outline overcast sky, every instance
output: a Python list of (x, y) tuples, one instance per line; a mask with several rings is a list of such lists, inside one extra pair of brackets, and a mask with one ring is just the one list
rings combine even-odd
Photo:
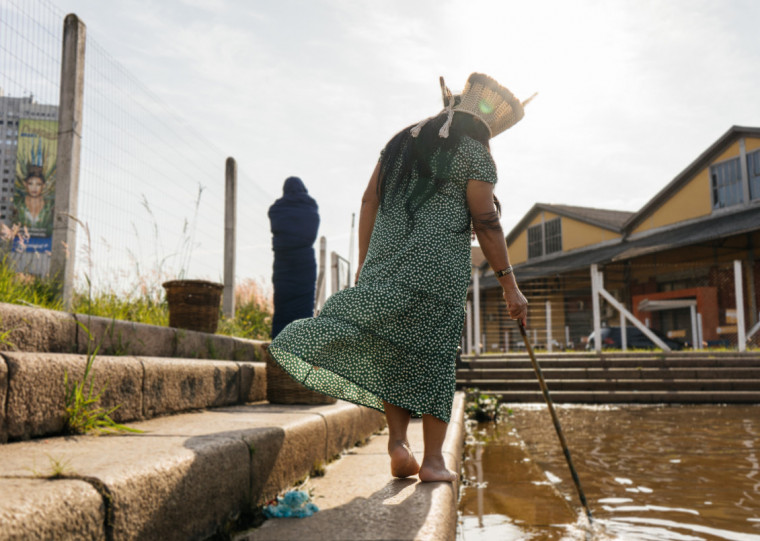
[(321, 207), (322, 233), (339, 253), (347, 253), (351, 212), (358, 212), (360, 198), (382, 146), (401, 128), (441, 110), (438, 76), (443, 74), (453, 91), (461, 90), (471, 71), (486, 72), (523, 99), (538, 91), (521, 122), (492, 141), (492, 149), (500, 178), (496, 191), (504, 206), (503, 225), (506, 234), (536, 202), (636, 211), (732, 125), (760, 126), (760, 30), (760, 2), (750, 0), (620, 1), (373, 0), (273, 1), (236, 0), (51, 0), (60, 11), (76, 13), (86, 23), (89, 36), (228, 155), (274, 200), (287, 176), (299, 175)]

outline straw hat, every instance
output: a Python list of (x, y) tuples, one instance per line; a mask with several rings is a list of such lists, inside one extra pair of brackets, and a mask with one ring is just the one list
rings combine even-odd
[[(469, 77), (462, 93), (454, 96), (445, 84), (443, 77), (439, 77), (443, 96), (444, 109), (448, 114), (447, 120), (438, 132), (440, 137), (447, 138), (454, 112), (466, 113), (474, 116), (485, 124), (492, 138), (513, 126), (524, 117), (524, 107), (536, 94), (521, 103), (509, 90), (487, 75), (473, 72)], [(435, 117), (431, 117), (418, 123), (411, 131), (412, 137), (417, 137), (421, 128), (426, 122)]]

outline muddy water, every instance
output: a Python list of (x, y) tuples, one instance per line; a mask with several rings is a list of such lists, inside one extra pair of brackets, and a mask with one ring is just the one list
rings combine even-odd
[[(596, 523), (592, 538), (600, 540), (647, 540), (668, 541), (717, 540), (760, 541), (760, 406), (638, 406), (604, 407), (557, 406), (559, 418)], [(586, 535), (573, 525), (573, 517), (558, 512), (566, 500), (579, 512), (580, 504), (546, 407), (515, 405), (511, 417), (500, 425), (481, 425), (467, 448), (464, 476), (471, 479), (460, 500), (460, 539), (583, 539)], [(565, 500), (525, 492), (522, 507), (515, 505), (517, 488), (524, 489), (530, 484), (509, 483), (510, 473), (520, 463), (540, 470), (529, 486), (557, 489)], [(530, 509), (531, 502), (558, 510), (556, 518)], [(483, 483), (476, 485), (479, 469)], [(475, 440), (487, 440), (484, 446)]]

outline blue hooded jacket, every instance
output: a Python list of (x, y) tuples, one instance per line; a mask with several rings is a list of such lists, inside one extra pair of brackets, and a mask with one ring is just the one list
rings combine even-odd
[(272, 281), (274, 288), (274, 312), (272, 324), (272, 337), (276, 336), (288, 324), (294, 320), (313, 316), (317, 270), (314, 247), (320, 221), (317, 202), (308, 195), (307, 189), (299, 177), (288, 177), (283, 185), (283, 196), (272, 205), (268, 212), (271, 226), (274, 260)]

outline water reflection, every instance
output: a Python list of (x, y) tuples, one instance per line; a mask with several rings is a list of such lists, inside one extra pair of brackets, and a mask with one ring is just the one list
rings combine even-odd
[(460, 541), (489, 540), (503, 541), (532, 539), (551, 540), (563, 540), (584, 539), (583, 532), (578, 532), (574, 523), (577, 519), (576, 513), (558, 493), (539, 468), (532, 463), (519, 439), (515, 430), (504, 425), (483, 425), (479, 427), (471, 423), (468, 427), (468, 436), (463, 467), (463, 485), (460, 495), (460, 521), (458, 534)]
[[(742, 541), (760, 541), (760, 465), (758, 455), (760, 406), (639, 406), (605, 407), (559, 406), (559, 415), (575, 464), (598, 526), (595, 538), (602, 539), (675, 541), (720, 539)], [(537, 465), (554, 483), (544, 483), (557, 488), (577, 507), (572, 482), (546, 407), (517, 405), (509, 421), (499, 426), (481, 426), (480, 439), (488, 441), (485, 447), (468, 445), (464, 473), (473, 479), (472, 485), (464, 489), (461, 506), (463, 518), (477, 514), (477, 531), (485, 534), (494, 516), (513, 527), (520, 528), (524, 520), (517, 505), (510, 501), (510, 479), (518, 469)], [(575, 515), (549, 519), (550, 530), (524, 529), (523, 537), (482, 537), (492, 539), (559, 539), (569, 534), (557, 525), (573, 523)], [(525, 447), (521, 460), (532, 458), (537, 464), (515, 462), (516, 453), (508, 453), (522, 439)], [(512, 486), (512, 497), (531, 500), (531, 493), (515, 494)], [(478, 491), (473, 511), (472, 489)], [(463, 520), (464, 539), (477, 539), (467, 534)]]

